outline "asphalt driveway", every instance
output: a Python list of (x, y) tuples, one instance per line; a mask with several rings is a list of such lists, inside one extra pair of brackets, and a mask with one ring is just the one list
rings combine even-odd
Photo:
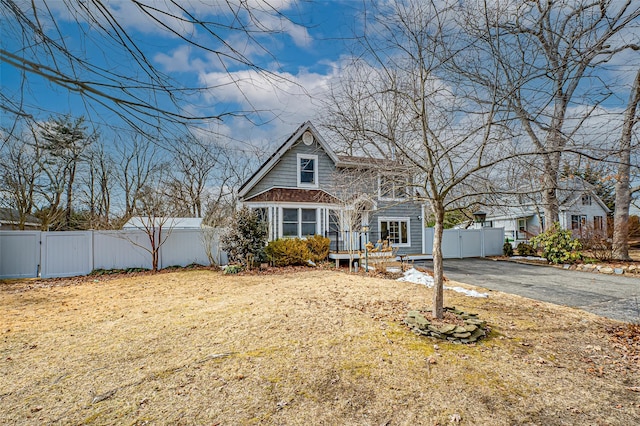
[[(468, 259), (445, 259), (444, 264), (445, 276), (452, 280), (477, 286), (522, 296), (542, 301), (574, 307), (602, 316), (629, 322), (640, 322), (640, 278), (564, 270), (559, 268), (477, 258)], [(424, 266), (432, 267), (431, 262), (427, 261)]]

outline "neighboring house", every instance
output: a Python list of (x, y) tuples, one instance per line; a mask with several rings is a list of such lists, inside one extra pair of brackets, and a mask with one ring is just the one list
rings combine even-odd
[[(240, 188), (239, 197), (242, 205), (260, 211), (268, 225), (270, 241), (280, 238), (305, 237), (318, 234), (329, 237), (332, 241), (332, 252), (362, 246), (366, 239), (373, 242), (387, 238), (392, 246), (398, 247), (398, 254), (423, 254), (423, 207), (411, 199), (407, 185), (400, 185), (393, 173), (392, 160), (337, 155), (310, 122), (306, 122), (295, 131)], [(356, 224), (352, 219), (354, 211), (361, 211)], [(375, 177), (368, 181), (356, 175), (369, 175)], [(348, 170), (355, 171), (353, 180), (349, 178)], [(344, 191), (345, 187), (352, 191)]]
[[(16, 209), (4, 208), (0, 208), (0, 230), (20, 230), (20, 217), (19, 213)], [(28, 214), (25, 218), (24, 225), (24, 230), (41, 230), (41, 220), (36, 217), (32, 215)]]
[[(597, 195), (593, 186), (579, 177), (562, 178), (557, 192), (559, 203), (559, 223), (562, 228), (572, 230), (575, 236), (597, 233), (607, 236), (607, 216), (612, 212)], [(474, 223), (472, 227), (503, 227), (505, 231), (505, 238), (515, 244), (521, 241), (526, 241), (541, 232), (544, 225), (543, 209), (539, 206), (540, 194), (529, 194), (504, 200), (505, 207), (485, 207), (479, 216), (486, 214), (483, 221)]]
[(132, 217), (123, 225), (123, 229), (145, 229), (152, 226), (153, 222), (157, 228), (161, 225), (165, 229), (200, 229), (202, 226), (202, 218), (191, 218), (169, 217), (157, 217), (152, 219), (148, 217)]

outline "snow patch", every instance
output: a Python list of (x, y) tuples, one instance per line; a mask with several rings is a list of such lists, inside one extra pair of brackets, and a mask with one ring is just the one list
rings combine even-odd
[(548, 260), (542, 257), (532, 256), (511, 256), (510, 259), (532, 260), (539, 261), (546, 261)]
[[(412, 268), (404, 273), (403, 277), (397, 279), (397, 281), (410, 282), (427, 286), (428, 288), (432, 288), (434, 285), (434, 279), (430, 275), (423, 273), (419, 271), (414, 268)], [(454, 287), (444, 286), (444, 290), (451, 290), (471, 297), (484, 298), (488, 298), (488, 293), (481, 293), (474, 290), (471, 290), (460, 287)]]

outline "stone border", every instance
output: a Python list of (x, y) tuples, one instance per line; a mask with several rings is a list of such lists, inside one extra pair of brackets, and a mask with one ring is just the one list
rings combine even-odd
[(454, 314), (464, 322), (464, 326), (460, 326), (453, 324), (444, 324), (439, 326), (433, 325), (420, 311), (414, 310), (408, 312), (404, 322), (413, 332), (417, 334), (449, 341), (460, 344), (465, 344), (474, 343), (487, 335), (488, 330), (486, 326), (486, 322), (479, 319), (477, 314), (469, 313), (459, 310), (454, 307), (445, 307), (444, 310)]
[(609, 274), (610, 275), (623, 275), (631, 277), (640, 277), (640, 263), (638, 262), (627, 263), (627, 264), (613, 262), (601, 264), (588, 264), (584, 263), (580, 264), (554, 264), (546, 262), (534, 261), (527, 261), (527, 259), (516, 259), (500, 257), (495, 257), (494, 260), (499, 261), (505, 261), (529, 265), (540, 266), (546, 266), (584, 272)]
[(633, 264), (619, 265), (607, 265), (585, 264), (577, 264), (575, 265), (564, 265), (563, 268), (566, 269), (572, 269), (587, 272), (609, 274), (633, 276), (637, 277), (640, 276), (640, 265)]

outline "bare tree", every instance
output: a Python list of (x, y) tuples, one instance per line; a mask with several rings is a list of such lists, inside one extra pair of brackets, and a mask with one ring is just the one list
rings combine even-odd
[(112, 157), (105, 147), (104, 143), (99, 143), (90, 148), (84, 155), (85, 161), (85, 167), (80, 176), (81, 183), (80, 196), (82, 204), (88, 209), (88, 215), (86, 227), (90, 229), (110, 229), (110, 224), (112, 211), (111, 210), (113, 191), (112, 187), (115, 183), (115, 172), (117, 169)]
[(212, 227), (217, 227), (226, 226), (236, 210), (238, 206), (238, 199), (237, 192), (240, 187), (249, 177), (255, 167), (256, 157), (249, 153), (229, 148), (222, 148), (219, 153), (217, 166), (212, 176), (208, 193), (207, 202), (203, 222)]
[[(229, 109), (219, 110), (221, 103), (214, 108), (188, 108), (196, 95), (216, 96), (216, 92), (230, 85), (241, 91), (240, 78), (228, 70), (247, 69), (260, 74), (274, 85), (283, 82), (283, 77), (256, 64), (252, 59), (258, 56), (271, 58), (270, 63), (278, 62), (263, 43), (263, 36), (277, 36), (296, 26), (280, 9), (288, 7), (265, 0), (251, 1), (219, 1), (208, 4), (173, 1), (162, 2), (138, 0), (115, 5), (103, 0), (75, 1), (44, 0), (36, 2), (1, 0), (0, 4), (3, 32), (3, 44), (0, 50), (0, 62), (22, 72), (21, 94), (29, 92), (29, 81), (35, 77), (67, 92), (79, 96), (87, 108), (85, 112), (105, 110), (139, 132), (154, 134), (160, 129), (179, 128), (187, 124), (233, 116), (246, 116), (256, 112)], [(227, 73), (228, 81), (201, 82), (192, 86), (169, 76), (152, 60), (143, 43), (125, 21), (132, 16), (136, 17), (136, 28), (142, 26), (164, 37), (178, 39), (196, 55), (206, 56), (215, 68)], [(3, 90), (0, 94), (0, 108), (19, 116), (29, 116), (40, 107), (9, 95)], [(99, 61), (87, 56), (87, 52), (93, 52)], [(240, 48), (231, 41), (242, 39)], [(70, 36), (78, 43), (68, 43)]]
[(524, 2), (486, 2), (482, 5), (469, 4), (459, 12), (460, 28), (471, 35), (474, 48), (466, 50), (472, 53), (454, 58), (458, 69), (470, 79), (482, 84), (500, 94), (501, 107), (519, 121), (519, 129), (539, 155), (542, 164), (540, 174), (545, 222), (548, 227), (558, 220), (559, 206), (557, 192), (562, 155), (570, 150), (577, 152), (593, 149), (577, 138), (581, 128), (598, 109), (599, 105), (611, 96), (613, 88), (601, 77), (603, 66), (617, 54), (628, 49), (639, 49), (640, 45), (629, 41), (637, 38), (630, 35), (640, 27), (640, 5), (632, 0), (616, 2), (605, 0), (537, 0)]
[(0, 164), (0, 198), (7, 207), (13, 209), (17, 212), (18, 229), (23, 229), (29, 215), (33, 214), (36, 206), (38, 189), (38, 182), (42, 171), (35, 150), (32, 145), (26, 143), (12, 134), (7, 134), (8, 138), (0, 151), (3, 160)]
[(174, 212), (170, 210), (170, 205), (164, 191), (161, 187), (163, 181), (162, 176), (158, 176), (157, 180), (146, 185), (141, 189), (136, 201), (135, 211), (138, 216), (134, 218), (136, 227), (145, 233), (149, 242), (149, 247), (139, 244), (130, 238), (130, 241), (135, 245), (145, 250), (150, 254), (152, 262), (152, 269), (154, 272), (158, 271), (160, 258), (160, 250), (170, 236), (176, 224), (172, 216)]
[(466, 79), (452, 73), (448, 67), (451, 57), (464, 53), (460, 46), (466, 44), (456, 37), (458, 29), (447, 24), (459, 10), (416, 0), (382, 3), (366, 17), (367, 31), (361, 38), (362, 51), (357, 54), (359, 61), (350, 76), (334, 94), (329, 115), (334, 117), (329, 126), (340, 135), (347, 135), (359, 142), (359, 150), (379, 158), (393, 159), (403, 167), (395, 171), (414, 176), (412, 194), (417, 200), (428, 202), (435, 224), (433, 248), (434, 278), (433, 316), (443, 318), (443, 277), (442, 240), (445, 210), (463, 208), (466, 203), (477, 201), (472, 196), (488, 192), (492, 170), (499, 162), (512, 157), (513, 147), (503, 143), (503, 124), (500, 119), (496, 91), (482, 89)]
[(638, 115), (638, 108), (640, 105), (640, 69), (636, 75), (630, 94), (628, 104), (624, 116), (622, 132), (620, 141), (618, 169), (616, 177), (615, 198), (614, 230), (613, 234), (612, 249), (613, 258), (621, 260), (629, 260), (629, 248), (628, 244), (629, 230), (629, 210), (632, 193), (640, 191), (640, 186), (636, 186), (632, 188), (630, 179), (631, 173), (631, 162), (632, 140), (633, 129), (640, 119)]
[(137, 203), (139, 198), (142, 194), (142, 190), (153, 180), (162, 167), (162, 163), (156, 147), (141, 137), (134, 136), (131, 141), (120, 141), (116, 146), (116, 153), (114, 154), (115, 172), (115, 178), (120, 191), (119, 197), (123, 200), (121, 225), (134, 215)]
[[(338, 207), (334, 213), (335, 219), (337, 245), (342, 239), (342, 247), (349, 254), (349, 271), (352, 271), (356, 253), (367, 243), (361, 240), (362, 227), (369, 224), (370, 214), (376, 207), (378, 175), (379, 171), (374, 164), (370, 164), (371, 167), (366, 167), (366, 164), (361, 164), (362, 167), (341, 168), (336, 170), (331, 177), (330, 193), (334, 196)], [(329, 238), (334, 236), (329, 234)]]
[(216, 168), (220, 167), (220, 162), (223, 154), (220, 146), (200, 141), (193, 137), (179, 141), (172, 149), (172, 173), (167, 182), (167, 188), (168, 194), (175, 204), (184, 210), (183, 216), (202, 217), (209, 193), (208, 186), (213, 184), (212, 179), (216, 172)]

